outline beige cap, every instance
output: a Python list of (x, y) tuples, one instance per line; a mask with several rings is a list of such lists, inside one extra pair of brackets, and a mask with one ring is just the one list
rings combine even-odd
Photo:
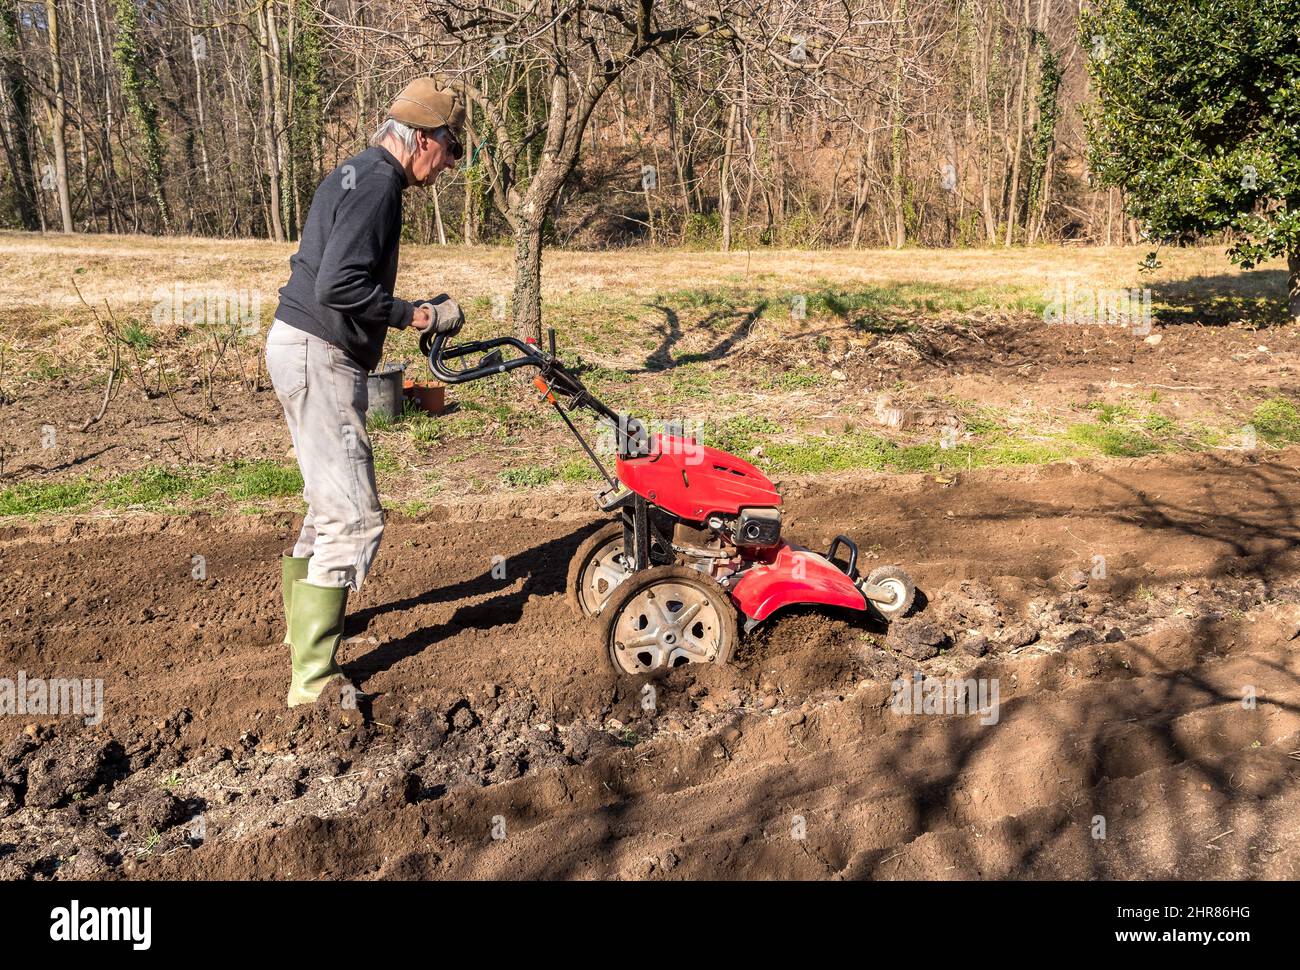
[(451, 89), (440, 89), (435, 79), (430, 77), (420, 77), (409, 83), (392, 102), (386, 117), (405, 124), (426, 129), (433, 129), (446, 126), (459, 133), (464, 123), (465, 109), (463, 101), (457, 92)]

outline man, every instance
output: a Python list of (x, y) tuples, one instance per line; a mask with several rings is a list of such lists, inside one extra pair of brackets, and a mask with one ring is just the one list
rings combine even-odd
[(419, 78), (402, 90), (366, 149), (331, 172), (316, 190), (267, 343), (267, 370), (284, 412), (304, 482), (308, 508), (296, 545), (282, 556), (282, 589), (292, 666), (288, 706), (314, 702), (330, 679), (343, 676), (334, 658), (342, 635), (348, 592), (359, 589), (375, 556), (385, 525), (376, 487), (372, 449), (365, 425), (368, 372), (378, 364), (389, 328), (455, 332), (465, 320), (459, 306), (445, 295), (417, 304), (393, 297), (402, 220), (402, 192), (409, 186), (428, 185), (463, 156), (460, 135), (465, 109), (453, 92), (439, 89), (433, 78)]

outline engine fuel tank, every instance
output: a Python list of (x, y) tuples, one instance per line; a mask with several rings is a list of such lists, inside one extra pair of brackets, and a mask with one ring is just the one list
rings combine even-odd
[(616, 476), (625, 486), (666, 511), (688, 520), (703, 521), (713, 514), (734, 516), (744, 507), (778, 507), (782, 501), (770, 480), (751, 464), (725, 452), (701, 445), (692, 439), (661, 434), (654, 437), (649, 455), (616, 460)]

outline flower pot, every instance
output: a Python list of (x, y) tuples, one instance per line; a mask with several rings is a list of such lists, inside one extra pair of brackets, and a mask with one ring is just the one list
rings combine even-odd
[(445, 408), (445, 386), (439, 383), (414, 381), (409, 379), (404, 381), (403, 388), (405, 398), (411, 402), (417, 408), (429, 414), (440, 414)]

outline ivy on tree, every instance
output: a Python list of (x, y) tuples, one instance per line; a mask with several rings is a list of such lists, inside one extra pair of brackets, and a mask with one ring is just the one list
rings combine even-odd
[(1086, 113), (1091, 167), (1104, 183), (1124, 189), (1131, 212), (1152, 239), (1182, 243), (1206, 233), (1229, 231), (1234, 241), (1228, 253), (1232, 261), (1246, 268), (1282, 255), (1289, 259), (1289, 315), (1300, 323), (1300, 4), (1295, 0), (1191, 0), (1173, 5), (1166, 0), (1097, 0), (1080, 21), (1096, 98)]

